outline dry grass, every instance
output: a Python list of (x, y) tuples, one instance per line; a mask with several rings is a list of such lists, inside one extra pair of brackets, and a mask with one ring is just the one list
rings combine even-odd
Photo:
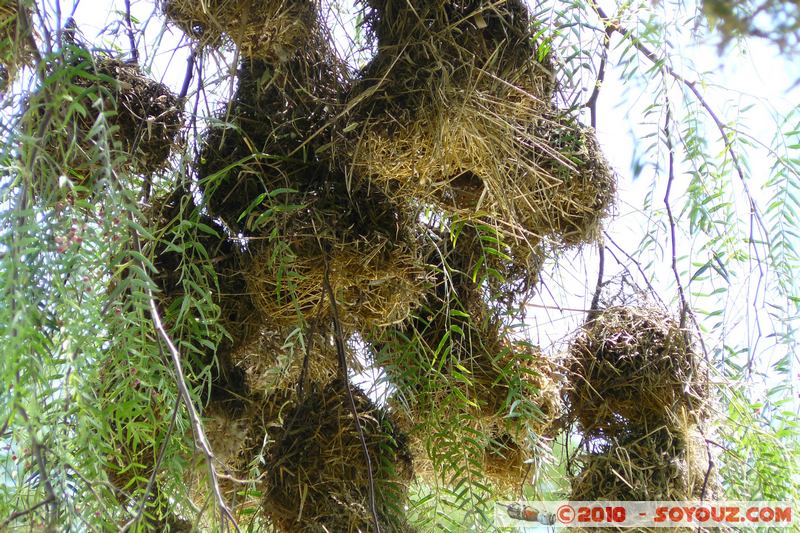
[(705, 409), (708, 390), (707, 376), (687, 332), (679, 327), (678, 323), (657, 307), (611, 307), (600, 312), (595, 320), (585, 325), (572, 344), (568, 366), (571, 384), (566, 394), (573, 417), (579, 421), (584, 433), (592, 435), (614, 434), (616, 430), (626, 428), (630, 425), (641, 426), (649, 420), (664, 420), (670, 414), (685, 409), (701, 414)]
[[(370, 530), (372, 521), (368, 500), (367, 466), (348, 402), (346, 389), (341, 381), (335, 380), (323, 387), (313, 387), (306, 398), (288, 414), (267, 462), (268, 490), (263, 501), (264, 511), (281, 530), (344, 531)], [(396, 428), (386, 413), (377, 407), (359, 390), (351, 387), (372, 463), (372, 473), (375, 478), (379, 518), (387, 531), (401, 530), (404, 522), (402, 508), (411, 474), (411, 464), (404, 437)]]
[(349, 163), (355, 174), (365, 176), (384, 187), (391, 187), (464, 218), (478, 218), (501, 229), (510, 242), (536, 242), (546, 237), (560, 237), (567, 245), (593, 241), (599, 233), (598, 224), (610, 209), (615, 190), (615, 178), (600, 153), (593, 133), (550, 109), (554, 85), (548, 57), (534, 61), (540, 52), (532, 42), (527, 11), (523, 4), (513, 1), (473, 6), (465, 11), (443, 2), (423, 3), (387, 2), (372, 4), (367, 20), (378, 41), (378, 55), (362, 72), (349, 97), (348, 110), (338, 156)]
[(204, 44), (212, 47), (219, 46), (226, 38), (235, 43), (244, 57), (264, 59), (274, 62), (287, 61), (298, 48), (309, 42), (309, 35), (315, 27), (317, 13), (314, 2), (309, 0), (274, 0), (266, 2), (251, 0), (162, 0), (161, 5), (168, 20), (189, 35), (195, 37)]

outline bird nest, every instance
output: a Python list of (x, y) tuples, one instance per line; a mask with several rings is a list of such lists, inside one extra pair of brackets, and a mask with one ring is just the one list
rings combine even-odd
[(572, 343), (567, 365), (571, 384), (566, 393), (572, 417), (577, 419), (586, 434), (611, 434), (630, 425), (641, 425), (650, 420), (663, 420), (670, 414), (686, 408), (702, 417), (707, 404), (708, 380), (704, 366), (699, 360), (687, 331), (661, 309), (648, 306), (608, 307), (584, 326)]
[(718, 486), (715, 473), (710, 471), (707, 444), (694, 424), (675, 424), (670, 427), (662, 426), (648, 431), (644, 429), (625, 432), (596, 446), (594, 450), (585, 451), (576, 458), (581, 467), (577, 475), (572, 478), (570, 500), (577, 501), (681, 501), (705, 499), (714, 499)]
[[(337, 379), (322, 387), (313, 387), (302, 401), (285, 417), (283, 426), (267, 460), (268, 489), (263, 501), (263, 511), (281, 531), (356, 531), (372, 529), (373, 519), (370, 508), (368, 473), (370, 469), (375, 482), (376, 513), (383, 530), (396, 531), (404, 519), (403, 505), (407, 500), (407, 484), (411, 477), (412, 467), (404, 437), (384, 411), (376, 406), (361, 391)], [(369, 464), (365, 458), (361, 439), (354, 423), (346, 386), (352, 395), (369, 455)]]
[(31, 97), (26, 117), (26, 132), (38, 139), (47, 157), (42, 159), (52, 168), (67, 176), (77, 185), (84, 184), (98, 171), (112, 165), (120, 165), (128, 171), (138, 174), (150, 174), (163, 168), (182, 128), (182, 103), (167, 87), (144, 76), (138, 66), (108, 57), (92, 58), (88, 56), (74, 58), (75, 66), (70, 70), (71, 76), (48, 84)]
[(275, 0), (266, 2), (251, 0), (162, 0), (161, 7), (168, 20), (187, 34), (197, 39), (205, 45), (213, 47), (220, 46), (227, 40), (232, 41), (244, 56), (278, 62), (288, 60), (298, 48), (309, 42), (309, 35), (315, 29), (317, 16), (315, 2), (308, 0), (287, 1)]
[(601, 221), (609, 214), (614, 202), (616, 191), (616, 177), (603, 155), (594, 130), (583, 126), (569, 116), (553, 112), (543, 118), (537, 125), (536, 137), (539, 141), (539, 148), (534, 150), (529, 167), (525, 169), (517, 184), (523, 193), (517, 203), (520, 225), (538, 235), (554, 235), (562, 242), (569, 245), (591, 242), (599, 238)]
[[(337, 376), (338, 362), (335, 348), (327, 337), (316, 335), (304, 341), (311, 344), (310, 350), (286, 338), (286, 332), (265, 326), (248, 343), (241, 345), (227, 356), (227, 361), (219, 363), (224, 371), (213, 374), (210, 399), (204, 411), (206, 433), (217, 461), (218, 470), (226, 475), (221, 484), (227, 500), (235, 511), (242, 516), (260, 513), (261, 501), (256, 495), (263, 493), (266, 487), (263, 481), (264, 459), (280, 434), (282, 426), (296, 407), (301, 393), (309, 388), (311, 383), (327, 383)], [(350, 369), (359, 369), (355, 356), (348, 345), (346, 355)], [(199, 468), (191, 475), (196, 478), (188, 484), (201, 486), (204, 468)], [(298, 387), (302, 374), (304, 388)]]
[[(241, 228), (253, 219), (241, 220), (241, 216), (262, 194), (277, 190), (303, 191), (324, 179), (328, 168), (316, 158), (316, 152), (322, 145), (325, 137), (322, 133), (329, 119), (328, 115), (334, 104), (341, 79), (341, 69), (333, 55), (323, 49), (277, 66), (258, 60), (244, 61), (239, 68), (237, 89), (234, 99), (219, 114), (206, 133), (197, 167), (205, 198), (211, 212), (225, 220), (230, 227)], [(253, 216), (261, 214), (257, 209)]]
[(255, 242), (252, 267), (245, 273), (249, 290), (263, 314), (277, 325), (293, 325), (319, 317), (330, 319), (332, 315), (331, 301), (324, 282), (326, 274), (337, 306), (340, 323), (346, 328), (380, 328), (403, 321), (420, 300), (424, 287), (424, 275), (414, 240), (407, 236), (406, 225), (399, 209), (381, 193), (364, 189), (349, 192), (343, 178), (330, 183), (324, 189), (307, 194), (307, 203), (282, 217), (275, 216), (269, 231), (274, 237)]
[(593, 131), (557, 114), (551, 107), (554, 84), (548, 56), (534, 44), (526, 6), (513, 0), (499, 3), (473, 3), (467, 8), (454, 7), (451, 2), (371, 2), (366, 23), (378, 40), (378, 54), (362, 72), (350, 94), (345, 125), (341, 131), (345, 157), (356, 174), (368, 177), (379, 185), (396, 187), (405, 193), (465, 218), (504, 220), (514, 241), (529, 241), (557, 235), (568, 245), (592, 241), (599, 234), (598, 223), (608, 212), (615, 192), (614, 177), (599, 149)]

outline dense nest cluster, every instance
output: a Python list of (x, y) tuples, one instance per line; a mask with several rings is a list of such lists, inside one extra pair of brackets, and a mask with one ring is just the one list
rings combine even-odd
[(375, 184), (399, 189), (415, 197), (461, 216), (507, 221), (502, 229), (510, 242), (552, 237), (570, 244), (588, 242), (596, 238), (598, 222), (610, 210), (616, 180), (599, 150), (592, 130), (582, 127), (551, 106), (554, 89), (552, 68), (545, 48), (536, 46), (526, 6), (517, 0), (494, 3), (388, 1), (369, 3), (365, 22), (377, 40), (378, 54), (362, 71), (350, 94), (343, 143), (354, 172), (369, 177)]
[[(165, 167), (170, 153), (183, 126), (182, 103), (165, 85), (147, 78), (138, 66), (108, 57), (94, 57), (77, 53), (71, 59), (74, 65), (70, 79), (54, 80), (52, 85), (45, 86), (31, 97), (26, 117), (26, 128), (32, 136), (41, 136), (42, 121), (49, 121), (39, 144), (47, 154), (46, 161), (71, 178), (75, 184), (87, 184), (92, 175), (107, 164), (120, 162), (129, 171), (138, 174), (151, 174)], [(101, 112), (107, 127), (97, 130)], [(99, 137), (98, 131), (106, 133), (106, 137)], [(61, 102), (54, 110), (53, 102)]]
[(351, 386), (350, 393), (355, 402), (360, 426), (369, 454), (369, 464), (365, 458), (360, 437), (353, 419), (345, 382), (339, 378), (323, 386), (313, 387), (305, 398), (287, 416), (267, 460), (268, 488), (264, 498), (264, 507), (268, 515), (283, 531), (337, 531), (348, 532), (370, 530), (374, 521), (370, 511), (369, 480), (370, 470), (376, 481), (375, 492), (377, 514), (384, 530), (394, 531), (403, 526), (403, 504), (406, 498), (406, 485), (412, 475), (412, 464), (404, 438), (397, 432), (391, 419), (359, 390)]
[[(323, 187), (328, 178), (328, 164), (317, 156), (316, 152), (324, 141), (323, 131), (327, 122), (329, 110), (335, 105), (337, 88), (342, 81), (341, 66), (331, 54), (320, 48), (312, 53), (296, 56), (285, 64), (277, 65), (261, 60), (244, 60), (238, 71), (238, 86), (233, 99), (219, 114), (206, 133), (197, 167), (198, 175), (209, 210), (233, 228), (251, 230), (258, 217), (274, 203), (294, 204), (303, 201), (297, 195)], [(254, 210), (251, 218), (241, 219), (248, 208)], [(252, 204), (260, 198), (258, 207)]]
[[(242, 51), (235, 95), (209, 122), (194, 167), (192, 194), (176, 192), (178, 201), (192, 204), (191, 222), (199, 228), (192, 266), (214, 273), (219, 332), (197, 364), (215, 368), (201, 400), (227, 498), (238, 513), (257, 514), (282, 531), (353, 531), (370, 529), (373, 521), (367, 478), (368, 466), (349, 403), (354, 400), (375, 480), (378, 520), (385, 530), (406, 530), (404, 506), (411, 477), (455, 483), (454, 447), (469, 441), (470, 469), (476, 468), (501, 492), (515, 495), (530, 473), (538, 448), (560, 432), (563, 408), (558, 367), (538, 347), (514, 340), (509, 323), (518, 318), (536, 286), (547, 247), (593, 241), (614, 197), (614, 180), (592, 132), (553, 107), (554, 79), (550, 57), (534, 40), (527, 8), (520, 2), (372, 2), (365, 6), (366, 25), (377, 46), (377, 56), (348, 84), (345, 66), (314, 29), (318, 24), (311, 4), (164, 1), (163, 10), (171, 21), (210, 46), (229, 39)], [(163, 309), (180, 308), (187, 252), (169, 233), (187, 219), (187, 210), (175, 211), (175, 199), (153, 219), (158, 244), (151, 249)], [(359, 370), (365, 347), (372, 364), (383, 369), (397, 402), (386, 411), (342, 379), (341, 354), (350, 370)]]
[(584, 326), (572, 343), (567, 365), (569, 382), (565, 395), (569, 406), (569, 417), (577, 422), (583, 434), (582, 448), (577, 457), (581, 469), (572, 479), (572, 500), (689, 500), (712, 497), (716, 488), (716, 476), (704, 432), (709, 416), (707, 371), (699, 358), (689, 333), (662, 309), (647, 305), (609, 306), (597, 312)]
[(337, 305), (341, 324), (348, 328), (378, 328), (401, 322), (419, 302), (423, 291), (424, 271), (420, 263), (418, 250), (397, 207), (378, 191), (347, 191), (343, 181), (334, 181), (321, 195), (308, 194), (304, 205), (271, 226), (283, 237), (277, 241), (269, 239), (254, 244), (254, 266), (246, 275), (248, 285), (263, 313), (277, 323), (286, 325), (320, 317), (332, 317), (331, 300), (325, 285), (326, 276)]
[(226, 40), (231, 40), (246, 57), (280, 62), (290, 59), (296, 50), (309, 42), (309, 33), (314, 29), (316, 21), (316, 8), (313, 0), (272, 0), (265, 2), (254, 0), (161, 0), (161, 7), (168, 20), (177, 26), (187, 34), (201, 41), (204, 45), (219, 46)]

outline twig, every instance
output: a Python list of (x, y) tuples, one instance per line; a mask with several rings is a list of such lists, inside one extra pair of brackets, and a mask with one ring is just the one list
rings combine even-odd
[(592, 93), (584, 105), (590, 110), (590, 123), (592, 128), (596, 128), (597, 124), (597, 117), (596, 106), (602, 86), (604, 82), (609, 48), (610, 46), (610, 38), (615, 30), (615, 26), (608, 23), (605, 27), (605, 34), (603, 38), (602, 56), (601, 57), (597, 76)]
[(375, 533), (380, 533), (380, 526), (377, 511), (374, 480), (372, 470), (372, 466), (366, 441), (360, 422), (357, 409), (349, 383), (343, 335), (339, 319), (336, 301), (329, 279), (329, 271), (327, 259), (323, 253), (324, 266), (323, 277), (324, 289), (330, 301), (331, 311), (334, 327), (335, 340), (339, 364), (339, 373), (347, 393), (351, 412), (360, 441), (367, 468), (369, 491), (369, 502), (375, 529)]
[(601, 242), (598, 243), (599, 262), (598, 267), (598, 276), (595, 291), (591, 303), (589, 312), (587, 318), (587, 323), (594, 320), (598, 312), (601, 293), (604, 284), (603, 279), (604, 273), (605, 247), (601, 237)]
[(139, 64), (139, 58), (138, 47), (137, 49), (131, 15), (131, 4), (130, 0), (125, 0), (125, 22), (131, 50), (131, 61), (135, 64)]
[[(230, 510), (227, 506), (221, 493), (214, 465), (214, 456), (205, 434), (202, 422), (194, 406), (185, 378), (182, 367), (180, 354), (163, 325), (152, 292), (148, 286), (145, 290), (149, 303), (149, 308), (152, 320), (157, 333), (169, 350), (176, 375), (176, 380), (180, 395), (187, 409), (195, 437), (195, 441), (205, 455), (213, 493), (221, 514), (221, 524), (223, 532), (227, 529), (226, 520), (230, 521), (236, 530), (240, 531), (237, 523)], [(138, 244), (138, 236), (134, 233), (137, 248), (142, 249)]]
[[(209, 473), (210, 482), (214, 498), (220, 512), (221, 531), (226, 531), (228, 522), (233, 525), (236, 531), (240, 531), (239, 526), (225, 502), (220, 489), (214, 465), (214, 456), (205, 433), (204, 427), (191, 398), (182, 367), (180, 354), (163, 325), (151, 288), (146, 285), (144, 289), (148, 304), (152, 322), (159, 337), (167, 347), (170, 354), (180, 396), (186, 406), (192, 427), (195, 443), (205, 455)], [(131, 228), (131, 238), (135, 249), (141, 256), (142, 248), (138, 233)], [(115, 173), (111, 171), (110, 175), (113, 183), (120, 191), (124, 190)], [(129, 219), (133, 222), (133, 215), (130, 209), (125, 209)], [(142, 270), (146, 272), (147, 268), (141, 261), (139, 265)]]
[(21, 511), (17, 511), (13, 513), (7, 518), (2, 522), (0, 522), (0, 530), (4, 530), (10, 524), (17, 519), (22, 517), (35, 511), (39, 508), (43, 506), (47, 505), (53, 502), (55, 497), (51, 495), (44, 500), (38, 503), (27, 509)]
[(672, 185), (675, 179), (674, 170), (674, 149), (672, 143), (670, 130), (671, 114), (671, 110), (668, 101), (666, 104), (666, 113), (663, 131), (668, 152), (668, 180), (664, 198), (663, 200), (665, 205), (668, 218), (670, 234), (671, 260), (671, 267), (677, 286), (681, 305), (680, 318), (680, 329), (685, 329), (686, 317), (689, 309), (684, 290), (677, 267), (676, 225), (670, 202), (670, 196)]
[(189, 55), (187, 59), (187, 66), (185, 76), (182, 85), (181, 89), (178, 95), (178, 99), (181, 101), (185, 98), (188, 93), (189, 86), (193, 77), (197, 48), (192, 48)]

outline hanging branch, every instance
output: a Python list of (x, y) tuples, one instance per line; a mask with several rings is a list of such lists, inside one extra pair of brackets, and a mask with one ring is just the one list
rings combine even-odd
[(13, 513), (0, 523), (0, 530), (3, 530), (16, 520), (29, 514), (46, 505), (50, 504), (54, 501), (52, 496), (48, 496), (45, 500), (41, 501), (34, 505), (29, 508), (19, 511)]
[(175, 403), (168, 428), (163, 440), (156, 460), (154, 465), (139, 506), (136, 515), (119, 530), (122, 532), (128, 531), (131, 527), (136, 525), (141, 519), (144, 513), (148, 497), (152, 490), (155, 484), (155, 478), (166, 452), (167, 445), (174, 430), (181, 401), (179, 397)]
[(595, 291), (591, 302), (590, 309), (587, 316), (587, 323), (592, 322), (595, 318), (599, 309), (600, 297), (604, 283), (603, 278), (604, 277), (605, 247), (601, 237), (598, 243), (599, 264), (598, 265), (598, 274)]
[(610, 43), (610, 38), (615, 30), (613, 25), (606, 25), (605, 32), (603, 39), (602, 54), (599, 64), (597, 78), (595, 82), (593, 90), (590, 96), (583, 106), (590, 110), (590, 123), (591, 127), (596, 129), (597, 121), (597, 115), (596, 106), (605, 78), (605, 74)]
[(334, 327), (334, 334), (339, 366), (338, 370), (347, 393), (350, 408), (361, 445), (367, 468), (369, 491), (369, 503), (375, 530), (375, 533), (380, 533), (380, 527), (376, 504), (375, 485), (372, 470), (372, 465), (366, 441), (359, 418), (357, 409), (348, 380), (348, 372), (343, 333), (341, 328), (335, 296), (331, 287), (329, 278), (327, 257), (323, 254), (324, 267), (323, 276), (323, 287), (329, 299)]
[[(26, 425), (28, 430), (31, 441), (31, 451), (38, 467), (41, 482), (44, 486), (47, 497), (45, 501), (48, 506), (47, 522), (50, 527), (56, 523), (55, 520), (57, 514), (58, 502), (54, 488), (49, 477), (48, 470), (41, 445), (31, 424), (27, 411), (21, 405), (17, 405), (17, 409)], [(19, 389), (19, 372), (17, 375), (17, 386)]]
[(676, 225), (670, 202), (670, 195), (673, 182), (675, 177), (674, 172), (674, 153), (669, 126), (671, 121), (671, 110), (668, 101), (666, 104), (666, 113), (663, 131), (668, 153), (668, 179), (664, 199), (668, 219), (670, 234), (671, 258), (671, 267), (676, 283), (679, 295), (681, 305), (680, 318), (680, 328), (684, 329), (689, 306), (687, 302), (684, 290), (677, 267)]
[[(750, 208), (751, 224), (753, 219), (757, 222), (766, 243), (769, 247), (769, 234), (761, 216), (746, 180), (744, 171), (736, 151), (728, 135), (728, 127), (723, 123), (697, 87), (697, 83), (684, 77), (667, 64), (660, 60), (654, 52), (634, 36), (632, 32), (620, 25), (617, 21), (610, 19), (604, 10), (595, 3), (591, 2), (593, 8), (605, 27), (606, 32), (617, 33), (630, 42), (634, 48), (655, 65), (662, 65), (661, 69), (674, 79), (688, 88), (701, 106), (712, 120), (719, 132), (725, 148), (725, 152), (729, 154), (735, 170), (746, 196)], [(754, 248), (759, 266), (761, 262), (752, 232), (749, 241)]]
[(189, 86), (193, 76), (195, 61), (197, 52), (197, 48), (193, 47), (190, 52), (189, 56), (187, 59), (187, 66), (185, 76), (182, 85), (181, 89), (178, 95), (178, 99), (182, 101), (186, 96), (188, 92)]
[(130, 0), (125, 0), (125, 15), (124, 15), (127, 33), (129, 41), (131, 53), (131, 62), (135, 64), (139, 64), (139, 56), (138, 49), (136, 45), (135, 37), (131, 14), (131, 4)]
[[(222, 531), (226, 530), (227, 520), (231, 523), (237, 531), (240, 531), (237, 523), (230, 510), (227, 506), (221, 493), (215, 467), (213, 463), (214, 457), (206, 436), (204, 428), (193, 402), (187, 385), (182, 367), (180, 354), (163, 325), (152, 292), (149, 286), (144, 289), (149, 303), (149, 309), (154, 326), (159, 336), (168, 349), (176, 375), (176, 380), (180, 395), (187, 409), (195, 438), (195, 442), (205, 455), (213, 493), (221, 515)], [(137, 235), (134, 231), (134, 241), (137, 249), (141, 251)], [(146, 268), (142, 263), (141, 268)]]

